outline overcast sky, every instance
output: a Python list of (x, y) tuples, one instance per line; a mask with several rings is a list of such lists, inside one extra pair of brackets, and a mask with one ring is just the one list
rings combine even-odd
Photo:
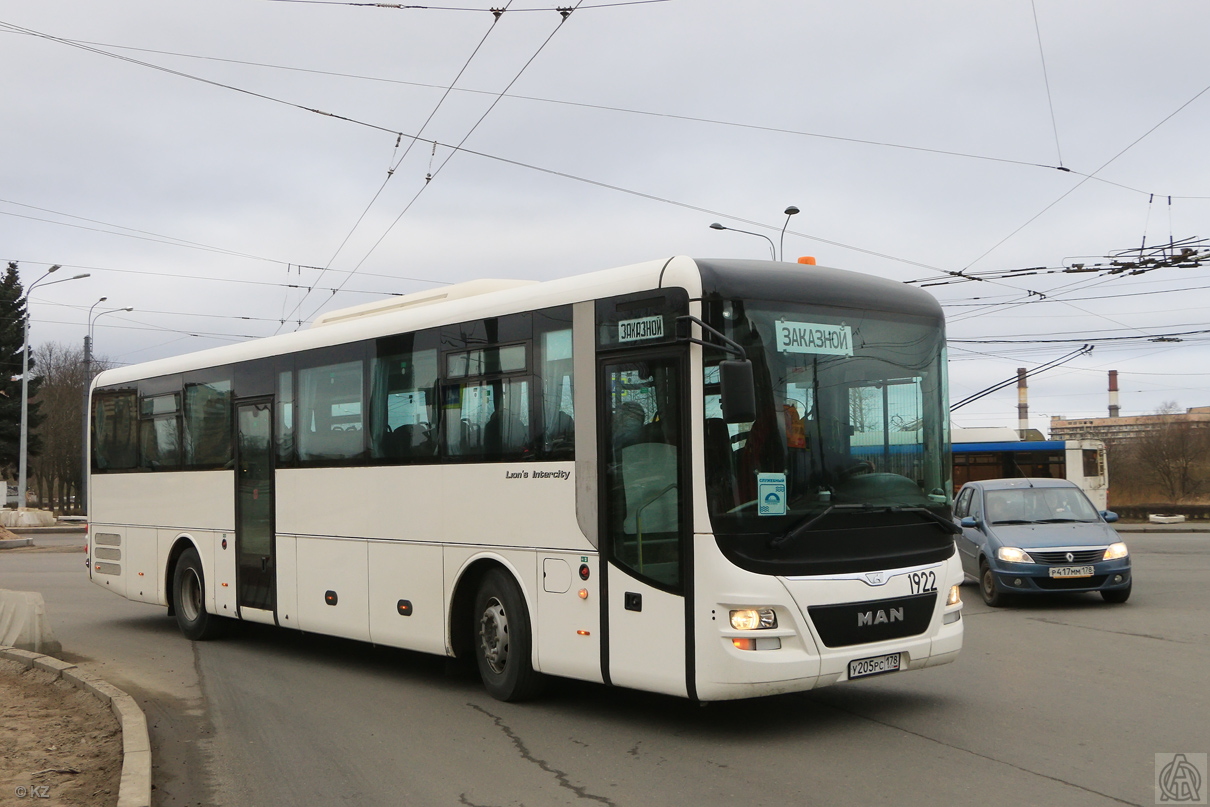
[[(1094, 351), (1030, 379), (1031, 426), (1046, 431), (1050, 415), (1105, 416), (1107, 369), (1120, 370), (1122, 415), (1146, 414), (1170, 400), (1184, 407), (1210, 404), (1210, 332), (1210, 282), (1205, 267), (1160, 268), (1138, 275), (1052, 273), (1004, 279), (1011, 270), (1102, 263), (1124, 250), (1210, 236), (1210, 50), (1205, 43), (1210, 7), (1204, 0), (991, 0), (917, 3), (780, 0), (586, 0), (566, 20), (544, 0), (515, 0), (497, 21), (486, 3), (439, 0), (448, 10), (282, 0), (38, 0), (0, 0), (0, 259), (18, 262), (27, 286), (54, 264), (91, 277), (34, 290), (31, 341), (82, 344), (89, 313), (133, 306), (95, 320), (96, 353), (129, 364), (297, 328), (320, 311), (479, 277), (553, 278), (674, 255), (767, 258), (765, 239), (708, 229), (712, 221), (778, 239), (787, 204), (800, 207), (785, 236), (786, 258), (815, 255), (819, 263), (907, 282), (944, 277), (957, 281), (929, 287), (948, 311), (953, 400), (1094, 342)], [(1016, 391), (1012, 386), (956, 412), (960, 426), (1016, 425)]]

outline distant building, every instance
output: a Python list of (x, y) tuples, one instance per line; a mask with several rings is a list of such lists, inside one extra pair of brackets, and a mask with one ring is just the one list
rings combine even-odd
[(1051, 416), (1050, 433), (1052, 440), (1068, 440), (1095, 439), (1110, 443), (1130, 442), (1170, 424), (1188, 424), (1194, 428), (1210, 428), (1210, 406), (1188, 408), (1184, 413), (1141, 415), (1143, 416), (1066, 419), (1060, 416)]

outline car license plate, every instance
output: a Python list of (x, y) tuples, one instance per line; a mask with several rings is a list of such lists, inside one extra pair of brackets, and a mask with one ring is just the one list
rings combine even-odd
[(1070, 566), (1066, 567), (1053, 567), (1049, 569), (1049, 576), (1053, 578), (1068, 578), (1089, 577), (1093, 575), (1094, 571), (1094, 566)]
[(852, 679), (867, 676), (900, 671), (901, 653), (892, 653), (886, 655), (856, 660), (849, 662), (849, 678)]

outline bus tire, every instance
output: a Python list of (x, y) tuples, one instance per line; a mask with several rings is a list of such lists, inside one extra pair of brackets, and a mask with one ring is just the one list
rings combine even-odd
[(1129, 598), (1131, 593), (1132, 585), (1129, 584), (1123, 588), (1108, 590), (1103, 590), (1100, 592), (1102, 597), (1105, 602), (1118, 604), (1126, 602)]
[(510, 575), (502, 569), (493, 569), (484, 575), (476, 595), (473, 628), (476, 662), (485, 688), (492, 697), (507, 702), (522, 701), (536, 696), (542, 690), (543, 676), (532, 668), (532, 633), (527, 609), (521, 593)]
[(180, 556), (173, 577), (173, 603), (176, 619), (181, 632), (191, 640), (197, 641), (217, 638), (223, 631), (226, 620), (209, 613), (205, 609), (206, 592), (204, 574), (199, 554), (195, 548), (191, 547)]
[(1001, 607), (1007, 604), (1008, 595), (1000, 588), (995, 576), (987, 562), (983, 560), (980, 564), (980, 577), (979, 582), (980, 592), (985, 603), (991, 607)]

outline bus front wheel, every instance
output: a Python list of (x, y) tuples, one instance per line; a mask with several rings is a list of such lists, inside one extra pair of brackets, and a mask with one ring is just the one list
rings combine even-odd
[(500, 701), (519, 701), (535, 697), (542, 688), (543, 678), (532, 666), (532, 633), (527, 609), (518, 587), (509, 575), (501, 569), (493, 569), (484, 576), (475, 599), (475, 654), (480, 676), (489, 694)]
[(221, 634), (224, 620), (207, 612), (205, 608), (206, 591), (204, 574), (200, 557), (196, 549), (191, 547), (182, 554), (176, 567), (173, 578), (173, 602), (176, 620), (182, 633), (191, 640), (205, 640), (215, 638)]

